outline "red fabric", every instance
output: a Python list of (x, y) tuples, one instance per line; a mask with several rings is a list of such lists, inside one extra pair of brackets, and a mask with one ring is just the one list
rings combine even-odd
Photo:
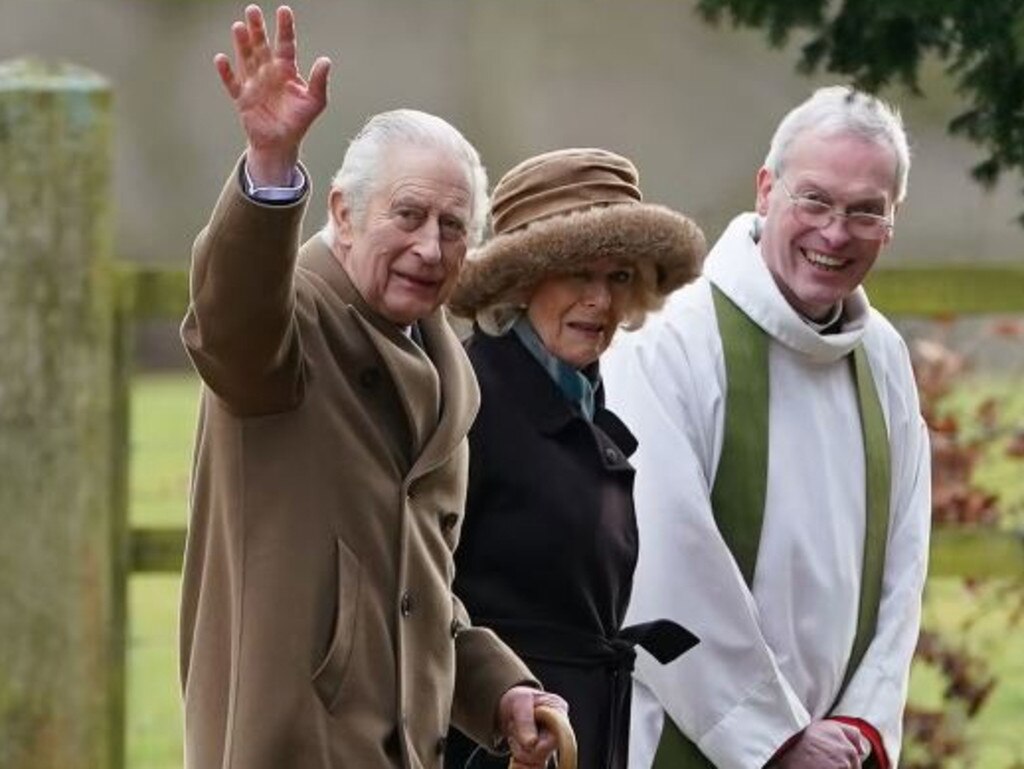
[(872, 752), (871, 758), (863, 765), (867, 767), (877, 767), (877, 769), (890, 769), (890, 763), (879, 732), (870, 724), (862, 719), (842, 716), (835, 716), (830, 719), (856, 727), (871, 744)]
[(793, 735), (780, 746), (769, 761), (765, 766), (770, 767), (774, 766), (780, 758), (793, 744), (801, 735), (803, 731), (799, 731)]

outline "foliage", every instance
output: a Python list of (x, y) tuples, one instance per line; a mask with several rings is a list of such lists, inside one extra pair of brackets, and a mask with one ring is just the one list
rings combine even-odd
[[(988, 188), (995, 184), (1003, 172), (1024, 170), (1024, 3), (1018, 0), (838, 0), (698, 0), (698, 10), (706, 20), (717, 24), (727, 12), (734, 25), (764, 29), (771, 45), (782, 46), (794, 30), (808, 31), (810, 38), (802, 47), (798, 69), (807, 74), (820, 69), (848, 77), (857, 86), (872, 93), (895, 81), (920, 94), (918, 74), (925, 57), (934, 56), (942, 63), (967, 107), (948, 124), (951, 133), (962, 135), (981, 147), (988, 155), (971, 170), (975, 179)], [(1024, 213), (1018, 219), (1024, 226)]]
[[(915, 372), (924, 416), (929, 428), (932, 443), (933, 497), (933, 523), (938, 526), (993, 527), (1009, 518), (1000, 493), (978, 483), (980, 464), (999, 454), (1015, 462), (1022, 460), (1022, 430), (1003, 414), (1003, 405), (997, 398), (985, 397), (966, 414), (957, 414), (944, 406), (955, 385), (962, 387), (968, 360), (940, 341), (928, 340), (915, 344)], [(983, 708), (998, 683), (982, 655), (971, 650), (962, 639), (954, 639), (928, 628), (922, 632), (917, 651), (917, 660), (935, 669), (943, 682), (942, 708), (936, 709), (908, 706), (905, 722), (907, 748), (903, 763), (906, 769), (941, 769), (953, 758), (961, 766), (972, 766), (973, 751), (965, 727)], [(960, 627), (965, 634), (996, 606), (1010, 607), (1005, 620), (1009, 625), (1019, 625), (1024, 614), (1024, 580), (986, 590), (968, 580), (968, 593), (974, 600)], [(990, 328), (995, 335), (1024, 338), (1024, 324), (1001, 321)], [(1019, 761), (1012, 769), (1021, 769)]]

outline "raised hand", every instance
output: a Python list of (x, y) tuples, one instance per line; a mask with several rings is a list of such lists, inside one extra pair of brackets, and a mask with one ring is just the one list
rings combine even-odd
[(310, 126), (326, 106), (329, 59), (320, 56), (313, 64), (306, 81), (297, 68), (294, 14), (288, 6), (278, 7), (276, 15), (276, 33), (273, 49), (269, 42), (262, 12), (257, 5), (248, 5), (245, 10), (245, 20), (232, 24), (235, 61), (233, 67), (227, 55), (219, 52), (214, 59), (215, 68), (234, 103), (248, 141), (247, 164), (250, 175), (256, 185), (286, 186), (290, 183), (292, 171), (297, 163), (300, 145)]

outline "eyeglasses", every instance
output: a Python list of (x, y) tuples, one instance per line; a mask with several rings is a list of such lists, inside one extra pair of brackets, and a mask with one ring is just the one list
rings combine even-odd
[(778, 181), (792, 204), (795, 218), (804, 225), (818, 229), (827, 228), (838, 217), (845, 219), (847, 231), (851, 237), (866, 240), (881, 240), (893, 229), (893, 223), (889, 217), (865, 212), (849, 212), (841, 211), (831, 204), (815, 198), (793, 194), (783, 180), (779, 177)]

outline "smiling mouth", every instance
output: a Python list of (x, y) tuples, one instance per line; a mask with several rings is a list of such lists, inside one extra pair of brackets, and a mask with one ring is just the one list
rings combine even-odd
[(438, 287), (442, 281), (438, 279), (425, 278), (397, 272), (394, 275), (402, 281), (410, 285), (415, 288), (422, 290), (432, 290)]
[(846, 267), (849, 261), (835, 256), (824, 254), (820, 252), (803, 249), (799, 250), (804, 259), (816, 267), (829, 271), (839, 271)]
[(604, 325), (600, 323), (580, 321), (571, 321), (566, 324), (574, 330), (589, 335), (598, 335), (604, 332)]

